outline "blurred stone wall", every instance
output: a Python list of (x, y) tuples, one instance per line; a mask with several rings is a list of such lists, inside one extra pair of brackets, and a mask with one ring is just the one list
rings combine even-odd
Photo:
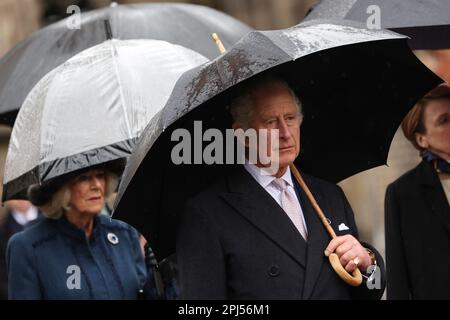
[(315, 0), (306, 0), (302, 1), (296, 0), (279, 0), (275, 1), (271, 0), (250, 0), (246, 1), (238, 0), (222, 0), (220, 1), (213, 1), (216, 3), (215, 7), (235, 17), (256, 29), (278, 29), (293, 26), (301, 21), (310, 7), (318, 1)]
[[(0, 0), (0, 58), (15, 45), (33, 32), (39, 29), (41, 25), (41, 20), (43, 12), (43, 5), (41, 0)], [(1, 181), (3, 181), (4, 162), (6, 154), (11, 128), (2, 126), (0, 126), (0, 171)], [(5, 210), (2, 206), (0, 209), (0, 220)], [(1, 182), (0, 189), (0, 196), (1, 194), (1, 189), (3, 184)]]
[(23, 39), (32, 32), (39, 29), (42, 13), (42, 5), (41, 0), (0, 0), (0, 57), (21, 40)]
[[(295, 25), (301, 21), (310, 7), (319, 0), (190, 0), (184, 0), (176, 2), (185, 2), (208, 6), (215, 8), (235, 17), (256, 29), (274, 29), (283, 28)], [(158, 0), (154, 1), (138, 0), (124, 0), (116, 2), (121, 3), (154, 2), (174, 2), (172, 1)]]

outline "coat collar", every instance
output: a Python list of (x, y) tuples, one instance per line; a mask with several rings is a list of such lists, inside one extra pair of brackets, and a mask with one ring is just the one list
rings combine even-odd
[(446, 197), (444, 190), (437, 174), (431, 165), (427, 161), (423, 161), (419, 166), (419, 172), (418, 170), (420, 184), (426, 201), (429, 206), (431, 210), (437, 217), (441, 222), (450, 234), (450, 206)]
[[(68, 236), (75, 239), (85, 242), (87, 241), (86, 236), (84, 231), (68, 221), (64, 214), (61, 218), (56, 221), (57, 228), (62, 232)], [(90, 236), (89, 242), (90, 242), (97, 237), (101, 231), (102, 225), (101, 217), (97, 216), (94, 219), (94, 225), (91, 237)]]

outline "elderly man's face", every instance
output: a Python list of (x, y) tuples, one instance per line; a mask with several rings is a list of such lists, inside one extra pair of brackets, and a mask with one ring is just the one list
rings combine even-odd
[(104, 170), (90, 170), (85, 173), (81, 174), (75, 178), (68, 184), (71, 192), (71, 197), (70, 204), (73, 210), (75, 210), (80, 213), (96, 215), (100, 213), (105, 204), (104, 191), (105, 193), (105, 174)]
[(279, 153), (279, 173), (283, 174), (287, 167), (295, 160), (299, 153), (300, 147), (300, 132), (301, 116), (295, 102), (294, 98), (288, 88), (280, 83), (271, 83), (261, 88), (256, 92), (252, 111), (251, 111), (248, 124), (250, 128), (259, 129), (267, 129), (269, 133), (268, 138), (268, 145), (272, 146), (270, 131), (273, 129), (279, 129), (279, 146), (278, 150), (271, 150)]

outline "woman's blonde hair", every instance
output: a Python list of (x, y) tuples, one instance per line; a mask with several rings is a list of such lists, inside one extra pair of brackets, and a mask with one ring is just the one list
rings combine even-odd
[(405, 136), (413, 145), (417, 149), (421, 152), (426, 151), (417, 144), (416, 135), (418, 133), (425, 133), (426, 129), (423, 120), (424, 112), (426, 107), (429, 103), (431, 101), (442, 99), (450, 99), (450, 87), (446, 84), (441, 84), (433, 89), (417, 102), (414, 107), (410, 110), (402, 122), (401, 126), (403, 132)]
[[(45, 204), (37, 205), (42, 212), (45, 217), (56, 220), (62, 217), (64, 213), (70, 209), (71, 193), (69, 187), (70, 180), (65, 183), (55, 192), (51, 195), (49, 199)], [(118, 178), (116, 174), (108, 170), (105, 170), (105, 192), (104, 196), (105, 200), (105, 204), (107, 202), (109, 197), (113, 196), (116, 190), (118, 183)]]

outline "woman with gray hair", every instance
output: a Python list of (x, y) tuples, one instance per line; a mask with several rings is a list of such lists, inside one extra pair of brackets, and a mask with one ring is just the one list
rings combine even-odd
[(32, 227), (13, 236), (9, 242), (7, 252), (7, 258), (9, 282), (9, 299), (136, 299), (144, 294), (148, 298), (157, 297), (151, 271), (147, 269), (140, 243), (140, 235), (134, 228), (125, 223), (100, 214), (105, 205), (105, 201), (114, 191), (117, 184), (117, 167), (104, 165), (84, 169), (41, 186), (33, 186), (29, 188), (29, 199), (41, 209), (46, 218)]

